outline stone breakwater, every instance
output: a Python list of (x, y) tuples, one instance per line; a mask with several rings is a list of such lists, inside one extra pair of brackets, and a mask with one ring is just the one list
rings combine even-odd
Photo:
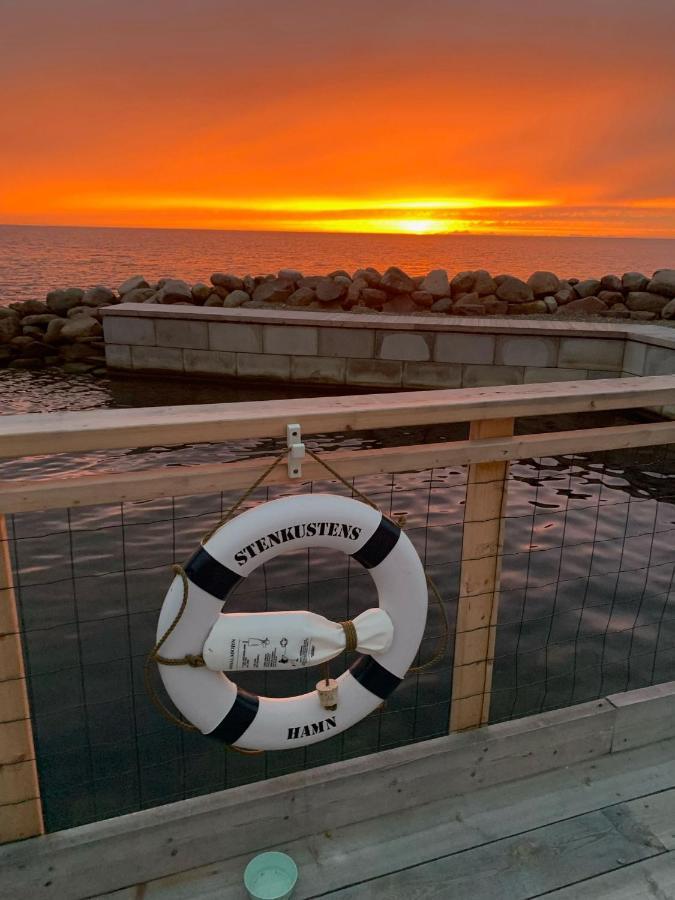
[(675, 269), (660, 269), (650, 277), (638, 272), (605, 275), (598, 279), (561, 278), (549, 271), (536, 271), (525, 281), (507, 274), (493, 276), (485, 270), (464, 271), (451, 276), (442, 268), (420, 276), (410, 276), (395, 266), (382, 273), (368, 266), (351, 274), (340, 269), (327, 275), (306, 275), (294, 269), (281, 269), (276, 275), (240, 276), (229, 273), (213, 273), (208, 284), (165, 278), (151, 284), (140, 275), (128, 279), (114, 291), (101, 285), (87, 290), (70, 288), (49, 292), (45, 301), (29, 300), (0, 307), (0, 364), (24, 370), (59, 364), (69, 373), (106, 374), (101, 308), (123, 302), (233, 308), (238, 307), (349, 311), (353, 313), (420, 314), (447, 316), (549, 316), (573, 319), (591, 316), (638, 321), (675, 320)]

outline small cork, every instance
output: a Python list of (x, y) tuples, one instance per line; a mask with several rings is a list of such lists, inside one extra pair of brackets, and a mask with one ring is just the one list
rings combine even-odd
[(321, 679), (316, 685), (316, 687), (322, 707), (328, 710), (332, 711), (336, 709), (338, 704), (338, 685), (336, 679)]

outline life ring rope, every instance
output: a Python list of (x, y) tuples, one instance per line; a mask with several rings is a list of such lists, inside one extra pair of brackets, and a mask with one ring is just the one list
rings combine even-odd
[[(185, 731), (200, 732), (199, 728), (184, 718), (179, 718), (164, 704), (153, 685), (151, 671), (151, 665), (205, 667), (205, 662), (202, 654), (186, 654), (179, 658), (165, 657), (159, 652), (179, 624), (187, 606), (191, 581), (210, 593), (223, 595), (229, 592), (240, 579), (235, 573), (220, 564), (209, 554), (204, 545), (223, 526), (232, 519), (236, 512), (251, 494), (264, 482), (274, 469), (290, 452), (286, 447), (236, 501), (210, 531), (203, 536), (200, 548), (185, 567), (174, 565), (171, 570), (182, 580), (182, 599), (177, 613), (147, 656), (144, 667), (144, 682), (149, 697), (162, 716)], [(388, 555), (397, 542), (401, 528), (381, 511), (375, 502), (359, 490), (310, 448), (306, 448), (306, 452), (358, 498), (383, 516), (376, 533), (352, 556), (367, 569), (374, 568)], [(226, 748), (246, 754), (258, 754), (266, 751), (247, 749), (235, 746), (237, 737), (244, 733), (256, 716), (259, 700), (257, 696), (237, 687), (236, 698), (229, 712), (211, 735), (220, 739)], [(384, 701), (402, 680), (382, 666), (371, 656), (363, 655), (349, 669), (354, 679)], [(424, 577), (441, 613), (442, 630), (436, 652), (423, 664), (409, 667), (405, 674), (416, 674), (429, 669), (443, 657), (447, 648), (450, 631), (446, 611), (439, 592), (433, 580), (425, 570)], [(356, 648), (356, 630), (352, 621), (341, 622), (346, 638), (345, 652)]]

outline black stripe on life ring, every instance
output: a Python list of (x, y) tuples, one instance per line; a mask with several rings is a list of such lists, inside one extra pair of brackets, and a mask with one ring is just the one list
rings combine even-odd
[(216, 598), (223, 599), (234, 586), (242, 577), (212, 557), (204, 547), (200, 547), (185, 566), (185, 573), (191, 582)]
[(235, 744), (241, 737), (255, 719), (259, 706), (259, 696), (249, 693), (237, 687), (237, 696), (230, 710), (217, 727), (206, 735), (229, 745)]
[(393, 692), (400, 683), (402, 679), (396, 676), (377, 662), (373, 657), (364, 654), (349, 669), (352, 676), (365, 688), (380, 698), (384, 700)]
[(352, 557), (362, 564), (366, 569), (370, 569), (380, 564), (391, 552), (399, 539), (401, 531), (394, 523), (382, 516), (381, 522), (373, 534), (360, 550), (354, 553)]

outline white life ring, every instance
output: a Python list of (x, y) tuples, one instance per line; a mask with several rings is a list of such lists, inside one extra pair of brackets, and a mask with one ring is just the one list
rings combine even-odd
[[(160, 665), (162, 681), (174, 704), (202, 733), (243, 749), (277, 750), (313, 744), (346, 730), (374, 710), (397, 687), (412, 663), (420, 645), (426, 621), (428, 593), (424, 571), (419, 556), (408, 538), (394, 523), (364, 503), (340, 496), (311, 494), (278, 499), (246, 511), (217, 530), (184, 566), (189, 583), (188, 601), (184, 613), (162, 647), (161, 655), (172, 658), (201, 654), (206, 638), (221, 612), (225, 599), (238, 582), (263, 564), (284, 553), (304, 548), (327, 547), (347, 553), (369, 570), (377, 589), (379, 604), (389, 615), (394, 625), (393, 642), (386, 652), (372, 656), (362, 655), (338, 678), (338, 708), (332, 712), (322, 707), (317, 691), (282, 699), (259, 696), (243, 690), (223, 674), (209, 669)], [(159, 617), (157, 639), (164, 635), (179, 611), (183, 596), (183, 583), (178, 575), (170, 586)]]

